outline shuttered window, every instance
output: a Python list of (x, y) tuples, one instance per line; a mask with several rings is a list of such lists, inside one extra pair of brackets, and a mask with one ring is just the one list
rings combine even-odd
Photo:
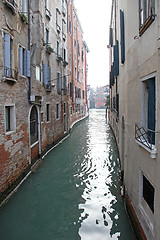
[(70, 96), (72, 99), (73, 95), (73, 82), (70, 82)]
[(121, 9), (120, 12), (120, 29), (121, 37), (120, 35), (121, 39), (121, 43), (120, 41), (121, 47), (121, 63), (123, 64), (125, 61), (125, 37), (124, 22), (124, 13)]
[(25, 49), (24, 47), (20, 46), (19, 47), (19, 70), (20, 74), (26, 76), (26, 77), (30, 77), (31, 73), (30, 66), (30, 51)]
[(44, 85), (51, 86), (51, 67), (48, 66), (48, 64), (43, 64), (43, 81)]
[(56, 119), (59, 119), (59, 104), (57, 102), (56, 107)]
[(109, 33), (109, 45), (112, 46), (113, 46), (113, 28), (110, 28)]
[(155, 0), (139, 0), (139, 32), (140, 36), (142, 35), (151, 24), (154, 21), (155, 17)]
[(57, 93), (60, 94), (62, 89), (62, 83), (61, 74), (59, 71), (57, 74)]
[(4, 75), (8, 77), (12, 76), (11, 75), (11, 39), (9, 34), (5, 33), (4, 34)]
[(49, 122), (50, 120), (50, 104), (46, 104), (46, 121)]
[(118, 76), (119, 74), (119, 43), (117, 39), (116, 41), (116, 45), (114, 45), (114, 76)]

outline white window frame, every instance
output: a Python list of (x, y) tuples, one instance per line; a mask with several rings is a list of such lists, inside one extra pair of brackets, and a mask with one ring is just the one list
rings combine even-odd
[(41, 67), (38, 65), (36, 65), (36, 80), (40, 82), (41, 82)]
[[(4, 118), (5, 122), (4, 120), (5, 123), (5, 134), (8, 135), (16, 131), (16, 119), (15, 108), (15, 104), (5, 104), (4, 109)], [(7, 128), (6, 123), (6, 107), (10, 107), (10, 129), (8, 132), (6, 129)]]
[[(139, 208), (142, 215), (149, 228), (153, 235), (154, 233), (154, 214), (151, 210), (147, 203), (143, 197), (143, 176), (145, 176), (146, 178), (151, 184), (154, 188), (156, 190), (156, 189), (152, 182), (148, 179), (141, 169), (139, 171)], [(156, 198), (156, 196), (155, 197), (154, 195), (154, 201)], [(156, 191), (155, 191), (155, 195), (156, 195)]]

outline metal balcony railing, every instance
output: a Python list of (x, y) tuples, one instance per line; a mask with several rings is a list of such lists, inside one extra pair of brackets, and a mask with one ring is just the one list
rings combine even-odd
[(149, 130), (151, 129), (146, 129), (143, 127), (138, 126), (138, 124), (135, 124), (135, 139), (144, 146), (150, 149), (151, 150), (153, 150), (155, 147), (155, 131)]
[(14, 13), (15, 13), (17, 6), (16, 1), (14, 0), (1, 0), (9, 7), (9, 9), (10, 7), (13, 12)]
[(3, 76), (4, 80), (8, 81), (6, 80), (13, 81), (11, 80), (16, 81), (18, 78), (18, 71), (17, 71), (14, 69), (6, 67), (2, 67), (4, 68), (4, 75)]

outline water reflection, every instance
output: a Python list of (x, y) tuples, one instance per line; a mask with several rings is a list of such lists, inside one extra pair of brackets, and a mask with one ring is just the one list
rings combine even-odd
[(133, 235), (124, 210), (123, 201), (120, 195), (120, 175), (118, 158), (114, 139), (109, 127), (106, 123), (104, 110), (92, 110), (90, 114), (89, 118), (76, 126), (72, 131), (71, 136), (51, 152), (47, 156), (43, 164), (36, 173), (32, 174), (4, 208), (0, 212), (0, 225), (1, 239), (10, 240), (97, 240), (110, 239), (133, 240)]

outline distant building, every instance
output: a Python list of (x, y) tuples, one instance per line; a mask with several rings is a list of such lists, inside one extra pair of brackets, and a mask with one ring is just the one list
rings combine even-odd
[(100, 108), (105, 108), (106, 104), (106, 98), (109, 93), (108, 88), (109, 90), (109, 86), (104, 86), (102, 87), (97, 87), (95, 94), (95, 108), (102, 109)]

